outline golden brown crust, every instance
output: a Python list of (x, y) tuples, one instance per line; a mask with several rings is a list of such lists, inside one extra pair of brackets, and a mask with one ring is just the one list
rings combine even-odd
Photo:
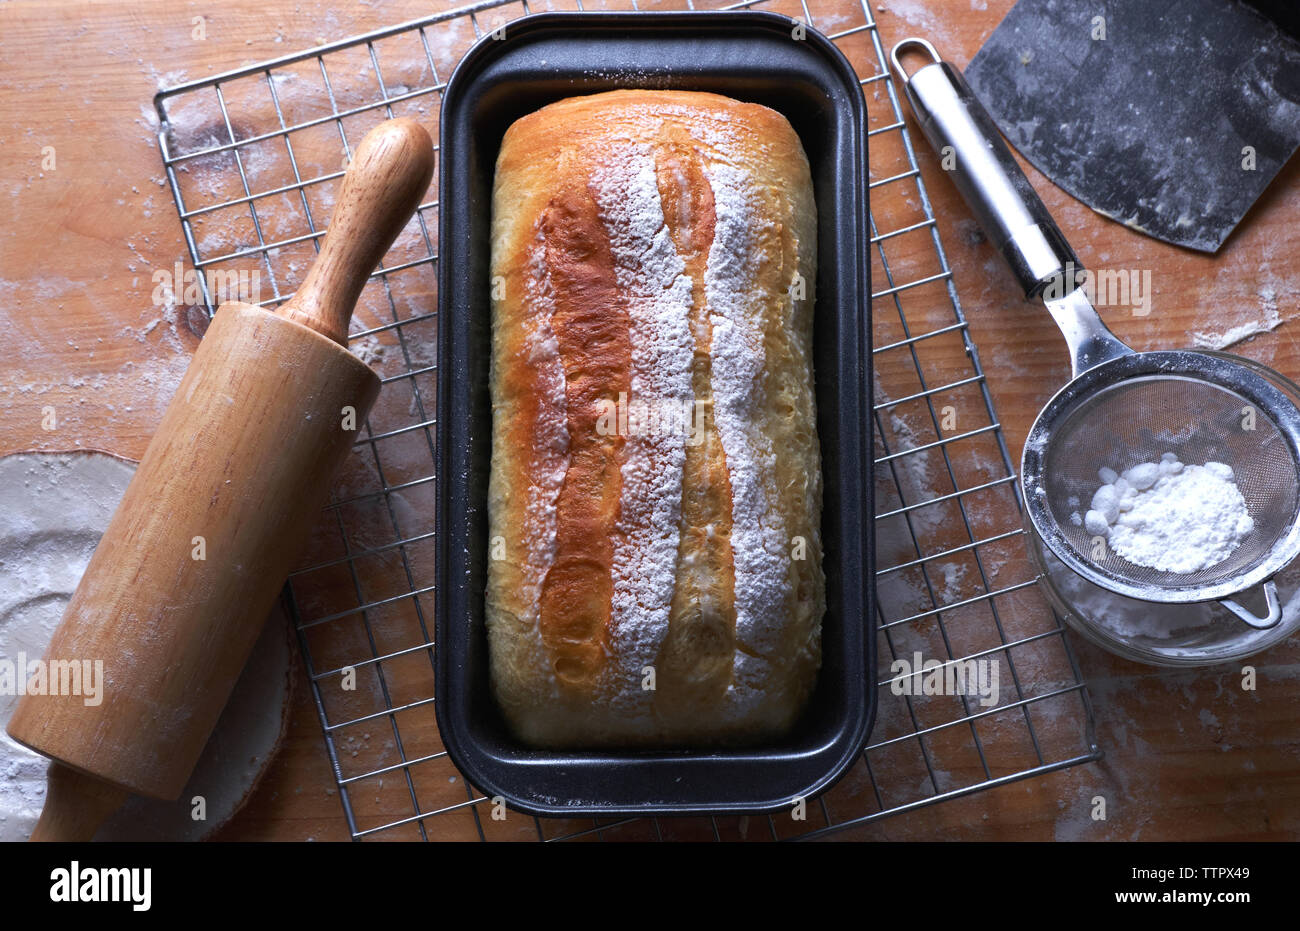
[(544, 261), (550, 275), (554, 305), (552, 324), (566, 376), (567, 431), (570, 439), (569, 464), (556, 504), (556, 553), (542, 584), (539, 619), (543, 643), (551, 651), (555, 674), (564, 685), (590, 688), (605, 660), (612, 595), (610, 572), (621, 482), (617, 465), (624, 439), (617, 435), (601, 435), (596, 428), (602, 401), (612, 401), (629, 389), (630, 350), (627, 314), (621, 309), (610, 247), (595, 204), (584, 184), (574, 183), (557, 190), (542, 215), (538, 225), (545, 244)]
[[(789, 728), (811, 691), (820, 659), (820, 620), (824, 605), (819, 530), (821, 487), (811, 372), (811, 292), (815, 271), (815, 215), (808, 166), (798, 139), (782, 116), (766, 108), (715, 95), (682, 92), (620, 91), (557, 102), (515, 122), (502, 142), (493, 196), (493, 463), (488, 502), (494, 551), (486, 596), (494, 689), (513, 729), (530, 743), (560, 746), (610, 744), (673, 745), (762, 740)], [(685, 409), (681, 430), (637, 428), (636, 404), (655, 411)]]

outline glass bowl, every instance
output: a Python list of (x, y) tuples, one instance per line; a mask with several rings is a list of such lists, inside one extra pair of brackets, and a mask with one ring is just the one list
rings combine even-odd
[[(1088, 582), (1055, 557), (1044, 544), (1029, 520), (1025, 520), (1027, 549), (1037, 569), (1040, 583), (1067, 624), (1091, 642), (1124, 658), (1153, 665), (1183, 667), (1212, 665), (1244, 659), (1284, 640), (1300, 629), (1300, 559), (1274, 575), (1283, 619), (1268, 631), (1251, 628), (1218, 603), (1166, 604), (1143, 601), (1116, 594)], [(1206, 352), (1249, 367), (1274, 384), (1300, 407), (1300, 386), (1283, 375), (1253, 360), (1220, 352)], [(1257, 589), (1239, 596), (1238, 600), (1259, 614), (1265, 613), (1263, 591)]]
[[(1072, 571), (1045, 548), (1031, 526), (1027, 530), (1027, 548), (1039, 574), (1039, 582), (1068, 626), (1096, 645), (1125, 658), (1154, 665), (1182, 667), (1211, 665), (1240, 660), (1277, 644), (1300, 629), (1300, 567), (1295, 562), (1274, 576), (1283, 610), (1282, 621), (1268, 631), (1251, 628), (1218, 603), (1162, 604), (1128, 598), (1097, 587)], [(1258, 590), (1243, 596), (1241, 600), (1258, 613), (1263, 611), (1263, 596)]]

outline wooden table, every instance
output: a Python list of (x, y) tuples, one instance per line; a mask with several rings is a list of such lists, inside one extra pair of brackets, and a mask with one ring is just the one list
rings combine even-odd
[[(151, 97), (160, 88), (448, 8), (450, 3), (397, 0), (329, 9), (283, 0), (76, 2), (13, 1), (0, 4), (0, 187), (9, 215), (0, 227), (0, 278), (7, 292), (0, 319), (7, 352), (0, 369), (1, 451), (99, 449), (138, 459), (197, 342), (180, 311), (160, 309), (152, 299), (154, 269), (169, 269), (187, 254), (156, 146)], [(1105, 760), (900, 816), (842, 835), (862, 839), (1293, 839), (1300, 836), (1300, 731), (1293, 708), (1300, 702), (1300, 643), (1295, 639), (1256, 658), (1258, 691), (1242, 692), (1239, 668), (1170, 672), (1120, 660), (1074, 639), (1095, 704)], [(1217, 257), (1195, 254), (1156, 242), (1096, 215), (1030, 169), (1028, 174), (1086, 263), (1153, 271), (1152, 314), (1105, 313), (1116, 334), (1137, 348), (1187, 345), (1192, 333), (1221, 334), (1252, 319), (1281, 323), (1231, 348), (1300, 378), (1296, 296), (1300, 280), (1290, 258), (1300, 246), (1300, 166), (1293, 161)], [(1034, 414), (1069, 373), (1061, 338), (1039, 309), (1024, 302), (923, 144), (922, 167), (954, 274), (1013, 454), (1018, 452)], [(340, 840), (348, 837), (313, 707), (300, 689), (283, 749), (249, 806), (220, 835), (223, 839)], [(1011, 6), (1013, 0), (887, 0), (871, 4), (886, 44), (915, 33), (929, 37), (950, 59), (963, 67)], [(1093, 797), (1107, 798), (1107, 820), (1089, 818)], [(817, 12), (857, 8), (855, 0), (826, 0)]]

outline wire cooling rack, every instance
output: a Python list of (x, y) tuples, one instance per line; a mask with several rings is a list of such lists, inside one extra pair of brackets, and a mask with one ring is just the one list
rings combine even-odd
[[(926, 805), (1099, 758), (1090, 701), (1061, 624), (1037, 591), (1025, 551), (1013, 466), (960, 304), (870, 6), (837, 0), (760, 0), (735, 4), (641, 2), (642, 8), (754, 8), (784, 13), (829, 35), (856, 67), (868, 101), (874, 333), (880, 705), (872, 742), (846, 777), (807, 808), (802, 821), (788, 815), (753, 818), (538, 819), (502, 809), (465, 782), (449, 761), (438, 736), (433, 705), (432, 585), (436, 303), (436, 201), (425, 202), (366, 287), (353, 322), (350, 347), (382, 373), (384, 388), (313, 539), (311, 554), (285, 587), (347, 822), (354, 839), (783, 839), (840, 833), (871, 837), (870, 822)], [(208, 318), (226, 296), (274, 307), (293, 293), (316, 250), (352, 145), (375, 123), (392, 116), (413, 116), (434, 129), (445, 79), (470, 44), (522, 14), (584, 5), (490, 0), (159, 92), (159, 146)], [(917, 661), (976, 661), (999, 682), (981, 694), (926, 694), (913, 673)], [(638, 8), (633, 0), (586, 9)]]

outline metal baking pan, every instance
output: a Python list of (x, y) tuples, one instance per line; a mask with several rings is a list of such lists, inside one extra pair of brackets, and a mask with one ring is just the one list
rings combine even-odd
[[(436, 712), (449, 756), (473, 786), (529, 814), (597, 815), (774, 812), (825, 790), (851, 766), (865, 745), (875, 711), (875, 623), (872, 520), (871, 353), (866, 117), (863, 93), (850, 65), (830, 41), (778, 14), (759, 12), (540, 13), (508, 23), (504, 38), (487, 37), (467, 53), (444, 90), (441, 114), (437, 520)], [(627, 87), (711, 91), (766, 105), (786, 115), (800, 137), (810, 160), (819, 215), (814, 364), (825, 490), (822, 524), (828, 609), (823, 621), (823, 663), (809, 707), (789, 736), (778, 743), (740, 749), (551, 751), (534, 750), (513, 739), (491, 695), (484, 609), (487, 557), (486, 491), (489, 471), (491, 422), (488, 381), (490, 350), (489, 247), (490, 199), (496, 158), (504, 132), (514, 120), (557, 99)]]

